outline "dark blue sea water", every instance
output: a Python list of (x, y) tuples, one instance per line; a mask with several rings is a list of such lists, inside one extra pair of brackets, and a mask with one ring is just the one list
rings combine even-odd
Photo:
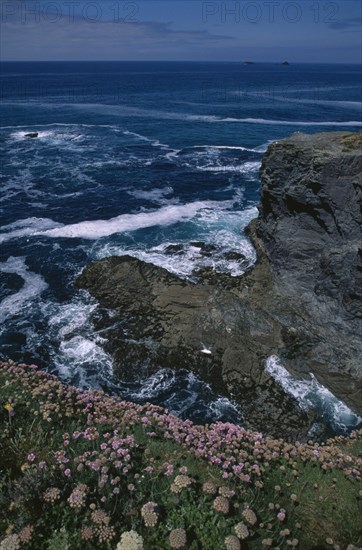
[[(193, 420), (240, 419), (242, 412), (227, 399), (214, 395), (206, 384), (187, 372), (176, 373), (170, 368), (148, 378), (144, 373), (137, 384), (112, 382), (112, 362), (102, 348), (102, 335), (94, 332), (89, 319), (97, 305), (87, 294), (74, 288), (73, 280), (91, 260), (111, 255), (129, 254), (164, 267), (182, 277), (191, 277), (199, 266), (211, 265), (217, 270), (238, 275), (255, 261), (255, 253), (244, 233), (244, 228), (257, 213), (260, 162), (268, 144), (297, 131), (312, 133), (321, 131), (356, 130), (361, 127), (361, 66), (290, 65), (219, 63), (7, 63), (2, 65), (0, 138), (2, 153), (1, 165), (2, 217), (1, 349), (3, 356), (50, 367), (68, 382), (88, 387), (102, 387), (136, 401), (151, 400)], [(316, 406), (338, 426), (337, 410), (341, 403), (322, 397)], [(194, 241), (213, 243), (218, 248), (212, 258), (203, 256)], [(228, 251), (241, 251), (249, 260), (242, 264), (224, 258)], [(171, 244), (184, 244), (184, 254), (170, 254), (166, 248)], [(353, 425), (357, 418), (351, 414), (343, 425)], [(24, 136), (28, 132), (39, 132), (36, 140)]]

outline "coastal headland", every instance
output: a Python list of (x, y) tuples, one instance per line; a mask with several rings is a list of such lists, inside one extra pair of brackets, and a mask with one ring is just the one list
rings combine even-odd
[(314, 413), (302, 411), (295, 398), (287, 394), (265, 369), (266, 359), (276, 355), (296, 378), (308, 378), (310, 374), (353, 410), (362, 414), (362, 252), (361, 248), (362, 158), (362, 132), (353, 133), (338, 132), (310, 135), (297, 133), (286, 139), (271, 144), (265, 154), (260, 172), (261, 181), (259, 215), (248, 225), (247, 232), (257, 252), (257, 264), (240, 278), (208, 270), (196, 273), (198, 283), (180, 279), (163, 269), (128, 256), (106, 258), (88, 265), (75, 283), (79, 287), (88, 290), (101, 304), (92, 321), (106, 338), (105, 348), (113, 356), (115, 376), (132, 379), (167, 366), (192, 370), (219, 392), (232, 397), (240, 403), (248, 426), (272, 435), (293, 439), (305, 437), (315, 420)]

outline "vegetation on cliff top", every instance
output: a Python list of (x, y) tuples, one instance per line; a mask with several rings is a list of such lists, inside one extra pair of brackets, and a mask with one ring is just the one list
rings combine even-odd
[(215, 550), (311, 548), (357, 549), (362, 543), (360, 524), (361, 510), (362, 430), (347, 438), (339, 437), (320, 444), (311, 442), (290, 444), (225, 422), (198, 427), (189, 421), (180, 420), (159, 407), (129, 403), (97, 391), (85, 391), (64, 385), (55, 377), (42, 372), (35, 366), (17, 365), (10, 361), (0, 363), (0, 549), (31, 548), (57, 550), (69, 549), (166, 550), (174, 548)]
[(344, 136), (340, 139), (340, 142), (344, 145), (344, 149), (350, 150), (355, 149), (361, 148), (362, 146), (362, 132), (357, 132), (353, 133), (350, 133)]

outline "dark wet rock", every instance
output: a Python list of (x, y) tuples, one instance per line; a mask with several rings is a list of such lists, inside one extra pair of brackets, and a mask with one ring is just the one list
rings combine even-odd
[(246, 258), (244, 254), (234, 251), (229, 251), (223, 255), (226, 260), (231, 261), (242, 261), (246, 260)]
[[(77, 281), (78, 286), (90, 290), (104, 308), (110, 308), (117, 313), (103, 322), (98, 316), (96, 328), (103, 329), (102, 336), (107, 338), (106, 350), (113, 356), (116, 376), (133, 380), (149, 375), (163, 367), (186, 368), (195, 372), (221, 393), (228, 394), (246, 406), (255, 400), (259, 405), (248, 410), (248, 421), (254, 428), (293, 438), (304, 437), (311, 420), (298, 409), (295, 401), (286, 395), (259, 367), (271, 348), (276, 349), (267, 331), (269, 319), (261, 319), (256, 312), (251, 320), (248, 307), (243, 298), (238, 296), (238, 280), (227, 275), (219, 276), (218, 284), (195, 284), (181, 280), (162, 268), (126, 256), (108, 258), (89, 264)], [(297, 415), (298, 423), (289, 422), (287, 429), (280, 430), (280, 422), (275, 422), (270, 414), (273, 410), (284, 413), (286, 420), (289, 415)], [(227, 279), (230, 283), (228, 289), (220, 282)], [(202, 349), (209, 349), (211, 354), (204, 353)], [(253, 324), (253, 335), (249, 332)]]
[(190, 245), (196, 248), (200, 248), (200, 254), (204, 256), (211, 256), (214, 251), (218, 250), (216, 246), (210, 243), (206, 243), (201, 241), (192, 241), (194, 242), (190, 242)]
[(24, 138), (25, 137), (28, 138), (37, 138), (39, 134), (37, 133), (39, 132), (33, 132), (25, 134)]
[[(271, 145), (266, 153), (261, 170), (261, 200), (259, 217), (249, 224), (247, 231), (256, 249), (258, 261), (244, 276), (237, 278), (208, 269), (198, 271), (201, 282), (197, 284), (179, 279), (165, 270), (130, 257), (113, 257), (94, 262), (87, 267), (77, 281), (77, 285), (90, 291), (104, 308), (112, 308), (112, 318), (98, 323), (108, 340), (107, 349), (114, 358), (116, 372), (121, 378), (148, 375), (162, 367), (187, 368), (196, 372), (219, 392), (231, 396), (241, 404), (250, 426), (272, 435), (293, 439), (305, 437), (316, 417), (300, 410), (294, 398), (288, 396), (264, 370), (265, 360), (272, 355), (279, 355), (289, 370), (301, 378), (312, 371), (319, 381), (354, 409), (361, 412), (361, 250), (361, 148), (356, 145), (359, 134), (332, 133), (309, 136), (300, 133)], [(200, 248), (206, 243), (190, 243)], [(211, 350), (210, 354), (203, 353), (203, 349)]]
[(166, 247), (164, 253), (167, 254), (171, 255), (174, 254), (180, 254), (184, 253), (184, 248), (182, 244), (171, 244)]

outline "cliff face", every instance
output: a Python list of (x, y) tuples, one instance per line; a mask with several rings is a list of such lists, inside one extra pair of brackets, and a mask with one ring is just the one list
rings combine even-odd
[[(114, 309), (111, 317), (106, 309), (100, 310), (94, 322), (108, 339), (107, 349), (113, 355), (116, 373), (122, 378), (147, 374), (165, 366), (185, 367), (197, 372), (218, 390), (230, 394), (241, 403), (250, 426), (275, 435), (294, 438), (305, 435), (313, 419), (300, 411), (295, 401), (284, 393), (264, 369), (265, 359), (276, 353), (294, 374), (301, 377), (314, 373), (318, 380), (358, 412), (362, 413), (361, 282), (361, 214), (362, 174), (361, 134), (330, 133), (311, 136), (300, 134), (270, 145), (261, 169), (261, 200), (259, 217), (249, 225), (248, 232), (257, 252), (257, 264), (245, 275), (238, 279), (206, 272), (198, 285), (180, 280), (162, 269), (128, 257), (103, 259), (88, 266), (78, 280), (77, 285), (90, 291), (104, 307)], [(205, 354), (201, 349), (206, 345), (211, 353)]]
[[(264, 158), (261, 170), (261, 204), (255, 232), (262, 242), (272, 270), (275, 298), (288, 304), (290, 311), (282, 324), (293, 333), (284, 332), (285, 349), (283, 355), (288, 367), (299, 373), (313, 372), (326, 385), (355, 409), (361, 411), (362, 350), (361, 345), (362, 323), (362, 235), (361, 231), (362, 185), (362, 132), (354, 134), (328, 133), (311, 136), (299, 134), (270, 146)], [(276, 302), (276, 311), (285, 314), (284, 307)]]

